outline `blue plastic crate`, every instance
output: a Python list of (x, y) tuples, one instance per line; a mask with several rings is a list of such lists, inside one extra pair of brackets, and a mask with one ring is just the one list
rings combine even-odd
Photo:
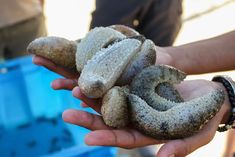
[(52, 119), (44, 118), (39, 118), (32, 122), (18, 127), (14, 129), (2, 129), (0, 132), (0, 152), (1, 156), (6, 157), (27, 157), (25, 156), (34, 157), (39, 156), (45, 154), (47, 154), (71, 147), (75, 145), (75, 141), (72, 136), (70, 131), (65, 125), (63, 121), (60, 118), (56, 117)]
[[(56, 74), (42, 67), (32, 64), (32, 60), (31, 56), (16, 59), (0, 64), (0, 125), (0, 156), (7, 157), (13, 156), (17, 157), (50, 155), (55, 156), (59, 156), (61, 155), (71, 157), (82, 157), (86, 154), (90, 154), (90, 156), (105, 156), (105, 154), (111, 157), (115, 155), (116, 148), (110, 147), (89, 147), (84, 145), (84, 136), (89, 132), (87, 129), (73, 125), (64, 123), (61, 118), (61, 113), (67, 108), (74, 108), (86, 110), (90, 112), (94, 112), (90, 109), (84, 109), (80, 107), (80, 101), (72, 97), (71, 92), (62, 90), (58, 91), (54, 91), (50, 86), (50, 82), (55, 79), (61, 77)], [(79, 150), (75, 152), (75, 148)]]
[(5, 128), (9, 128), (17, 126), (23, 124), (28, 123), (31, 118), (32, 120), (32, 115), (30, 109), (30, 105), (28, 101), (27, 91), (26, 90), (25, 86), (24, 75), (21, 70), (21, 66), (19, 64), (12, 62), (8, 62), (10, 63), (5, 63), (0, 65), (0, 96), (1, 94), (0, 101), (0, 125)]
[(44, 157), (112, 157), (116, 156), (117, 152), (117, 149), (113, 149), (112, 147), (99, 147), (81, 146), (76, 146), (74, 147), (60, 151), (61, 152), (51, 154), (49, 155), (41, 156)]

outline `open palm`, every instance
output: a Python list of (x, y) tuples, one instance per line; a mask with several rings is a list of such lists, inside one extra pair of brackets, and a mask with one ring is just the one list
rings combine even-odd
[[(216, 132), (217, 128), (220, 123), (227, 118), (223, 115), (228, 115), (230, 108), (227, 96), (225, 101), (220, 110), (213, 119), (209, 121), (205, 127), (198, 133), (190, 137), (182, 139), (166, 141), (158, 140), (152, 138), (144, 135), (136, 130), (132, 128), (119, 129), (115, 129), (111, 128), (104, 124), (103, 120), (101, 115), (89, 113), (84, 111), (74, 110), (68, 110), (63, 113), (63, 118), (66, 122), (80, 126), (84, 127), (92, 131), (85, 137), (86, 144), (91, 145), (111, 146), (115, 146), (125, 148), (133, 148), (146, 146), (148, 145), (164, 143), (164, 144), (160, 149), (156, 157), (167, 157), (173, 155), (176, 157), (183, 157), (189, 154), (200, 147), (210, 142), (213, 138)], [(90, 99), (83, 95), (80, 90), (77, 86), (77, 79), (79, 75), (57, 66), (45, 59), (36, 56), (34, 59), (34, 63), (45, 66), (45, 67), (66, 77), (65, 79), (60, 79), (53, 81), (52, 86), (55, 89), (67, 89), (72, 90), (73, 95), (77, 98), (83, 101), (83, 106), (85, 104), (97, 111), (99, 114), (100, 112), (101, 103), (100, 99)], [(223, 89), (223, 86), (217, 83), (209, 81), (203, 80), (195, 80), (191, 81), (185, 81), (178, 85), (176, 87), (179, 92), (185, 101), (201, 96), (213, 90), (218, 88)]]

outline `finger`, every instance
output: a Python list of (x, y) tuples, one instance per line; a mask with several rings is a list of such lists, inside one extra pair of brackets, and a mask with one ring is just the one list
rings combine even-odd
[(219, 125), (212, 125), (214, 124), (216, 119), (212, 120), (211, 121), (211, 122), (206, 125), (199, 133), (195, 135), (184, 139), (174, 140), (170, 141), (162, 146), (158, 152), (157, 157), (170, 157), (174, 155), (176, 155), (173, 157), (184, 157), (191, 153), (200, 147), (201, 147), (207, 144), (212, 140), (217, 129), (217, 126)]
[(69, 109), (69, 110), (64, 111), (62, 116), (64, 121), (69, 123), (84, 127), (90, 130), (108, 129), (111, 129), (106, 125), (105, 125), (101, 116), (86, 112), (87, 111), (73, 110)]
[(134, 130), (128, 129), (124, 130), (99, 130), (93, 131), (85, 136), (85, 143), (88, 145), (110, 146), (115, 146), (125, 148), (133, 148), (145, 146), (149, 145), (162, 143), (164, 141), (159, 141), (152, 138), (146, 136)]
[(57, 65), (48, 59), (44, 58), (40, 56), (35, 55), (33, 58), (33, 60), (32, 60), (34, 64), (41, 66), (43, 66), (50, 70), (63, 76), (66, 78), (78, 78), (79, 74), (73, 71), (72, 70), (57, 66)]
[(77, 86), (77, 80), (75, 79), (65, 79), (62, 78), (54, 80), (51, 84), (51, 87), (56, 90), (64, 89), (68, 90), (72, 90), (73, 88)]
[(94, 131), (87, 135), (85, 140), (87, 144), (92, 145), (100, 145), (113, 146), (117, 146), (127, 148), (137, 147), (149, 145), (151, 144), (162, 143), (162, 141), (158, 141), (154, 139), (148, 137), (134, 130), (129, 129), (123, 130), (111, 130), (113, 129), (104, 124), (102, 117), (99, 116), (94, 114), (83, 111), (75, 110), (67, 110), (65, 111), (64, 111), (62, 116), (64, 121), (73, 124), (84, 127), (90, 130), (96, 130), (98, 131)]
[(89, 107), (86, 103), (82, 102), (81, 105), (82, 107), (87, 108)]
[(91, 99), (85, 96), (81, 91), (79, 87), (75, 87), (72, 91), (73, 96), (81, 100), (86, 104), (92, 108), (99, 113), (100, 113), (101, 103), (101, 99)]
[(157, 55), (156, 64), (164, 64), (174, 66), (173, 62), (174, 64), (172, 56), (167, 53), (165, 49), (166, 48), (158, 47), (160, 46), (155, 46), (156, 50), (158, 53)]

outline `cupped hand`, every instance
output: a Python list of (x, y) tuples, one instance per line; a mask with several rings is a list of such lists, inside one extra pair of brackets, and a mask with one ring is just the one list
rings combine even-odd
[[(93, 130), (85, 137), (85, 142), (89, 145), (97, 145), (114, 146), (126, 148), (133, 148), (156, 144), (165, 143), (161, 148), (157, 154), (157, 157), (167, 157), (173, 155), (176, 157), (183, 157), (189, 154), (195, 150), (208, 143), (212, 140), (219, 124), (227, 119), (225, 115), (229, 115), (230, 108), (229, 103), (227, 97), (222, 107), (215, 117), (207, 123), (207, 125), (199, 132), (193, 136), (187, 138), (175, 140), (167, 141), (159, 141), (144, 135), (136, 130), (132, 128), (118, 129), (114, 129), (107, 126), (104, 123), (101, 116), (99, 115), (88, 113), (84, 111), (72, 110), (68, 110), (63, 113), (63, 118), (66, 122), (81, 126)], [(79, 74), (75, 72), (68, 69), (63, 68), (56, 65), (52, 62), (42, 57), (36, 56), (32, 59), (35, 64), (43, 66), (50, 70), (59, 74), (65, 77), (60, 79), (54, 80), (52, 83), (52, 87), (55, 89), (64, 89), (73, 90), (73, 95), (83, 101), (82, 106), (87, 107), (91, 107), (99, 113), (100, 111), (101, 102), (100, 99), (90, 99), (86, 97), (82, 94), (80, 90), (77, 86), (77, 81)], [(197, 81), (186, 81), (176, 86), (181, 95), (186, 101), (202, 95), (216, 88), (224, 88), (220, 84), (208, 81), (199, 80)], [(164, 52), (164, 48), (158, 47), (158, 56), (156, 64), (164, 64), (173, 65), (171, 58), (168, 54)]]
[[(36, 54), (33, 58), (33, 63), (40, 66), (43, 66), (49, 70), (54, 72), (64, 77), (65, 78), (61, 78), (54, 80), (51, 84), (52, 88), (56, 90), (64, 89), (68, 90), (72, 90), (76, 85), (77, 87), (77, 82), (79, 75), (79, 73), (63, 67), (61, 67), (57, 65), (48, 59), (45, 58), (37, 55)], [(170, 55), (168, 53), (165, 48), (157, 46), (156, 47), (157, 55), (156, 64), (162, 64), (173, 65), (172, 59)]]
[(76, 85), (77, 87), (77, 80), (79, 76), (79, 73), (71, 70), (72, 69), (67, 69), (63, 67), (61, 67), (57, 65), (51, 61), (45, 58), (35, 55), (33, 58), (33, 63), (40, 66), (43, 66), (49, 70), (54, 72), (64, 77), (65, 78), (61, 78), (54, 80), (51, 84), (52, 88), (56, 90), (63, 89), (72, 90)]
[[(164, 144), (157, 153), (157, 157), (171, 157), (171, 155), (175, 155), (175, 157), (183, 157), (189, 154), (204, 145), (210, 142), (213, 138), (216, 132), (218, 126), (221, 122), (226, 120), (226, 116), (230, 109), (228, 98), (226, 97), (225, 101), (220, 110), (213, 119), (208, 122), (205, 127), (196, 134), (192, 136), (187, 138), (167, 141), (157, 140), (147, 136), (143, 134), (132, 128), (118, 129), (114, 129), (105, 125), (102, 119), (101, 115), (94, 114), (83, 111), (75, 110), (68, 110), (63, 113), (63, 117), (64, 121), (70, 123), (90, 129), (92, 131), (85, 137), (85, 141), (88, 145), (111, 146), (115, 146), (125, 148), (133, 148), (146, 146), (148, 145), (164, 143)], [(203, 95), (214, 89), (223, 89), (222, 85), (218, 83), (202, 80), (197, 80), (195, 81), (185, 81), (180, 84), (176, 86), (177, 89), (185, 100), (186, 101)], [(73, 95), (78, 98), (82, 100), (84, 103), (98, 112), (100, 112), (101, 103), (100, 99), (90, 99), (81, 93), (79, 87), (75, 87), (73, 90)]]

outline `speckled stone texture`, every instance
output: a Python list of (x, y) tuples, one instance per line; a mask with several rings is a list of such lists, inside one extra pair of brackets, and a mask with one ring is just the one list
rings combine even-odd
[[(198, 132), (206, 123), (209, 120), (217, 113), (223, 103), (224, 99), (224, 92), (220, 90), (215, 90), (206, 95), (202, 97), (197, 98), (187, 102), (181, 103), (180, 105), (176, 105), (170, 109), (165, 111), (159, 111), (154, 109), (150, 106), (141, 98), (133, 94), (129, 95), (131, 117), (132, 125), (145, 134), (160, 140), (167, 140), (183, 138), (190, 136)], [(168, 103), (173, 103), (172, 101)]]
[(147, 67), (155, 64), (156, 60), (156, 53), (155, 44), (150, 40), (146, 40), (142, 43), (141, 48), (130, 61), (126, 67), (123, 71), (122, 74), (118, 80), (117, 79), (116, 85), (122, 86), (128, 84), (130, 84), (135, 75), (142, 71), (143, 69)]
[[(180, 101), (174, 101), (166, 98), (168, 94), (172, 92), (176, 94), (176, 97), (180, 95), (173, 89), (169, 92), (168, 88), (172, 88), (173, 83), (178, 83), (185, 78), (186, 75), (182, 72), (172, 67), (163, 65), (158, 65), (156, 66), (151, 66), (146, 68), (134, 78), (131, 84), (129, 99), (131, 113), (131, 117), (132, 123), (136, 128), (144, 133), (153, 137), (157, 139), (175, 139), (187, 137), (194, 134), (200, 130), (206, 123), (209, 120), (217, 113), (223, 103), (225, 97), (224, 92), (220, 90), (216, 90), (212, 91), (206, 95), (194, 99), (186, 102), (182, 102), (180, 98), (175, 98)], [(160, 92), (157, 90), (164, 89)], [(166, 88), (163, 86), (167, 84)], [(161, 93), (161, 96), (157, 94)], [(166, 97), (164, 93), (167, 93)], [(168, 91), (163, 91), (166, 89)], [(157, 86), (161, 85), (161, 87)]]
[(109, 89), (113, 86), (127, 65), (130, 61), (133, 56), (139, 51), (141, 46), (141, 42), (139, 40), (133, 39), (124, 39), (112, 45), (107, 48), (103, 49), (98, 53), (90, 60), (88, 62), (83, 69), (78, 81), (79, 87), (80, 87), (82, 92), (87, 96), (93, 98), (99, 98), (103, 96), (107, 91)]
[[(101, 110), (105, 124), (115, 128), (134, 127), (145, 134), (158, 139), (174, 139), (188, 137), (198, 132), (218, 111), (223, 103), (225, 97), (223, 91), (217, 90), (211, 92), (201, 97), (185, 102), (184, 102), (179, 93), (173, 85), (179, 83), (186, 77), (185, 73), (169, 66), (163, 65), (154, 66), (157, 57), (157, 53), (153, 42), (147, 39), (134, 30), (128, 27), (120, 25), (115, 25), (108, 27), (99, 27), (92, 30), (81, 40), (73, 41), (58, 37), (46, 37), (37, 39), (29, 44), (28, 48), (28, 52), (47, 58), (58, 65), (72, 69), (76, 69), (81, 73), (78, 82), (78, 84), (83, 94), (91, 98), (103, 98), (103, 104)], [(124, 85), (131, 85), (128, 87), (118, 87)]]
[(114, 86), (116, 87), (111, 88), (104, 96), (102, 100), (101, 115), (102, 113), (103, 119), (106, 125), (116, 128), (122, 128), (128, 126), (130, 120), (129, 117), (130, 116), (128, 110), (128, 96), (129, 90), (128, 88), (124, 86), (125, 87)]
[(177, 90), (175, 89), (174, 85), (173, 85), (169, 83), (165, 82), (166, 83), (160, 83), (155, 89), (155, 93), (159, 95), (159, 96), (171, 101), (179, 103), (180, 102), (184, 102), (183, 98), (181, 96)]
[(31, 42), (27, 48), (27, 52), (41, 56), (46, 58), (52, 61), (58, 65), (71, 69), (75, 69), (76, 65), (75, 60), (76, 47), (76, 42), (74, 41), (70, 41), (66, 39), (59, 37), (40, 37), (42, 38), (38, 38)]
[[(133, 80), (130, 87), (131, 93), (137, 95), (141, 98), (147, 102), (147, 104), (156, 109), (160, 111), (164, 111), (167, 110), (177, 104), (172, 104), (166, 99), (164, 99), (157, 94), (156, 93), (156, 88), (159, 84), (166, 83), (171, 84), (180, 83), (186, 76), (186, 74), (172, 67), (163, 65), (158, 65), (156, 66), (151, 66), (146, 68), (139, 73)], [(169, 94), (169, 91), (164, 94), (165, 95)], [(179, 94), (174, 95), (179, 97)], [(177, 91), (173, 92), (176, 93), (176, 92)]]
[(91, 59), (95, 54), (101, 52), (100, 50), (103, 48), (107, 47), (109, 44), (116, 40), (120, 39), (124, 39), (126, 36), (119, 32), (111, 28), (105, 27), (98, 27), (93, 29), (89, 32), (87, 34), (80, 42), (77, 46), (76, 59), (77, 69), (80, 73), (84, 67), (87, 63), (87, 61)]

